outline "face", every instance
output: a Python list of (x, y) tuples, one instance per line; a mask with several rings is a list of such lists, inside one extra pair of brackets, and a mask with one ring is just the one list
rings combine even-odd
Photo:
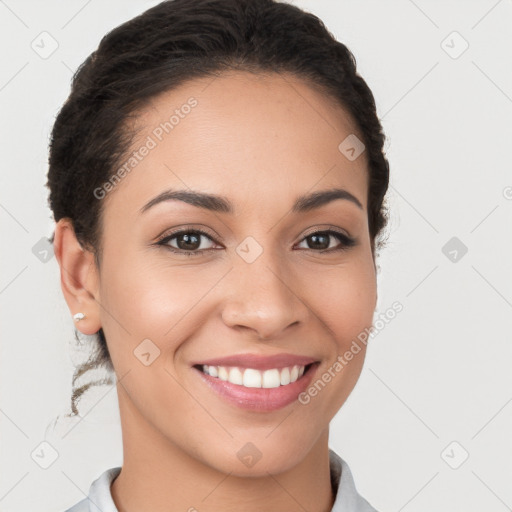
[[(376, 303), (376, 278), (367, 218), (368, 169), (365, 152), (353, 161), (337, 148), (349, 135), (360, 133), (344, 111), (330, 99), (290, 75), (253, 75), (235, 71), (213, 79), (192, 81), (154, 99), (137, 120), (140, 130), (132, 148), (141, 158), (104, 197), (101, 269), (98, 274), (98, 313), (117, 375), (124, 436), (143, 431), (159, 443), (168, 444), (212, 468), (241, 475), (261, 475), (283, 471), (299, 463), (327, 431), (329, 423), (354, 388), (364, 362), (364, 345), (340, 371), (332, 367), (349, 349), (359, 334), (371, 326)], [(184, 197), (152, 202), (167, 190), (221, 196), (220, 202), (210, 198), (196, 204)], [(304, 200), (295, 205), (297, 198), (334, 189), (346, 191), (313, 204)], [(261, 462), (251, 467), (240, 462), (240, 449), (261, 454)], [(320, 379), (323, 383), (311, 395), (308, 391)]]

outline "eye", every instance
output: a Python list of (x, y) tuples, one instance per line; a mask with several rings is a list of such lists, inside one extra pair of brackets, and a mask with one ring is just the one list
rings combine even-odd
[[(305, 248), (317, 252), (329, 252), (345, 250), (355, 245), (355, 240), (340, 232), (333, 230), (325, 230), (323, 231), (316, 231), (306, 236), (301, 243), (305, 242), (309, 246)], [(330, 243), (334, 237), (340, 243), (333, 247)], [(309, 239), (312, 243), (307, 243)]]
[[(186, 229), (177, 231), (161, 238), (157, 243), (159, 245), (163, 245), (173, 252), (190, 256), (199, 255), (206, 251), (211, 249), (205, 248), (199, 249), (201, 246), (201, 239), (206, 238), (213, 242), (213, 240), (210, 235), (204, 231), (199, 229)], [(170, 244), (170, 242), (176, 240), (177, 247)]]
[[(157, 245), (162, 245), (172, 252), (189, 256), (196, 256), (208, 251), (215, 250), (213, 247), (200, 248), (202, 244), (202, 238), (209, 240), (214, 243), (213, 238), (206, 232), (200, 229), (183, 229), (164, 236), (157, 241)], [(307, 246), (305, 249), (317, 252), (333, 252), (342, 250), (346, 250), (356, 244), (355, 240), (340, 232), (333, 230), (314, 231), (304, 237), (301, 243), (306, 242)], [(338, 245), (331, 246), (334, 238), (338, 241)], [(176, 245), (171, 244), (172, 241)]]

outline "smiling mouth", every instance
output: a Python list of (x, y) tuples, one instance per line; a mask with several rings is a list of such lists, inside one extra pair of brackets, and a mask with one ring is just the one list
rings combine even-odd
[(224, 366), (204, 365), (198, 364), (193, 367), (211, 377), (243, 387), (250, 388), (275, 388), (287, 386), (297, 381), (310, 371), (311, 367), (320, 363), (316, 362), (305, 365), (294, 365), (286, 367), (261, 370), (250, 368), (246, 368), (235, 366)]

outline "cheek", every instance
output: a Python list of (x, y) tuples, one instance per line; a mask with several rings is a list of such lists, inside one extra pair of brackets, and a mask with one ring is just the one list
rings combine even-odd
[(369, 265), (362, 261), (354, 260), (339, 268), (334, 268), (324, 273), (319, 277), (318, 273), (304, 284), (308, 289), (307, 296), (310, 307), (315, 307), (315, 313), (331, 332), (338, 346), (338, 352), (344, 351), (360, 333), (371, 326), (377, 298), (376, 278), (372, 261)]
[(194, 313), (191, 309), (205, 293), (208, 282), (202, 283), (190, 278), (190, 270), (165, 267), (128, 256), (106, 266), (102, 283), (102, 322), (113, 364), (119, 379), (123, 378), (121, 390), (144, 416), (154, 421), (161, 416), (160, 420), (172, 424), (172, 411), (162, 410), (161, 403), (172, 404), (178, 409), (182, 400), (185, 404), (188, 396), (174, 378), (173, 362), (183, 342), (193, 330)]
[(219, 279), (218, 273), (204, 266), (171, 265), (163, 259), (152, 257), (142, 253), (110, 258), (111, 265), (105, 266), (101, 296), (104, 313), (102, 321), (113, 359), (124, 361), (124, 365), (130, 363), (140, 343), (147, 339), (151, 340), (160, 350), (159, 359), (154, 361), (157, 367), (165, 358), (170, 365), (175, 357), (175, 352), (192, 332), (198, 321), (197, 316), (206, 295)]
[(328, 361), (324, 364), (310, 388), (311, 397), (305, 397), (304, 403), (311, 403), (311, 409), (318, 417), (332, 418), (350, 395), (358, 380), (364, 363), (369, 330), (372, 324), (376, 300), (376, 281), (372, 259), (369, 265), (363, 259), (329, 271), (320, 278), (316, 277), (314, 286), (310, 286), (308, 295), (310, 307), (315, 307), (315, 312), (326, 330), (331, 333), (331, 342)]

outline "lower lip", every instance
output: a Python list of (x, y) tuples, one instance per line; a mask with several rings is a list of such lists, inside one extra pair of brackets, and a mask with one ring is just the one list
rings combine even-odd
[(228, 402), (241, 408), (256, 411), (267, 412), (277, 410), (282, 408), (297, 400), (300, 393), (304, 392), (309, 385), (317, 369), (319, 363), (315, 363), (298, 379), (292, 383), (274, 388), (251, 388), (234, 384), (206, 374), (196, 368), (192, 368), (197, 372), (206, 384)]

